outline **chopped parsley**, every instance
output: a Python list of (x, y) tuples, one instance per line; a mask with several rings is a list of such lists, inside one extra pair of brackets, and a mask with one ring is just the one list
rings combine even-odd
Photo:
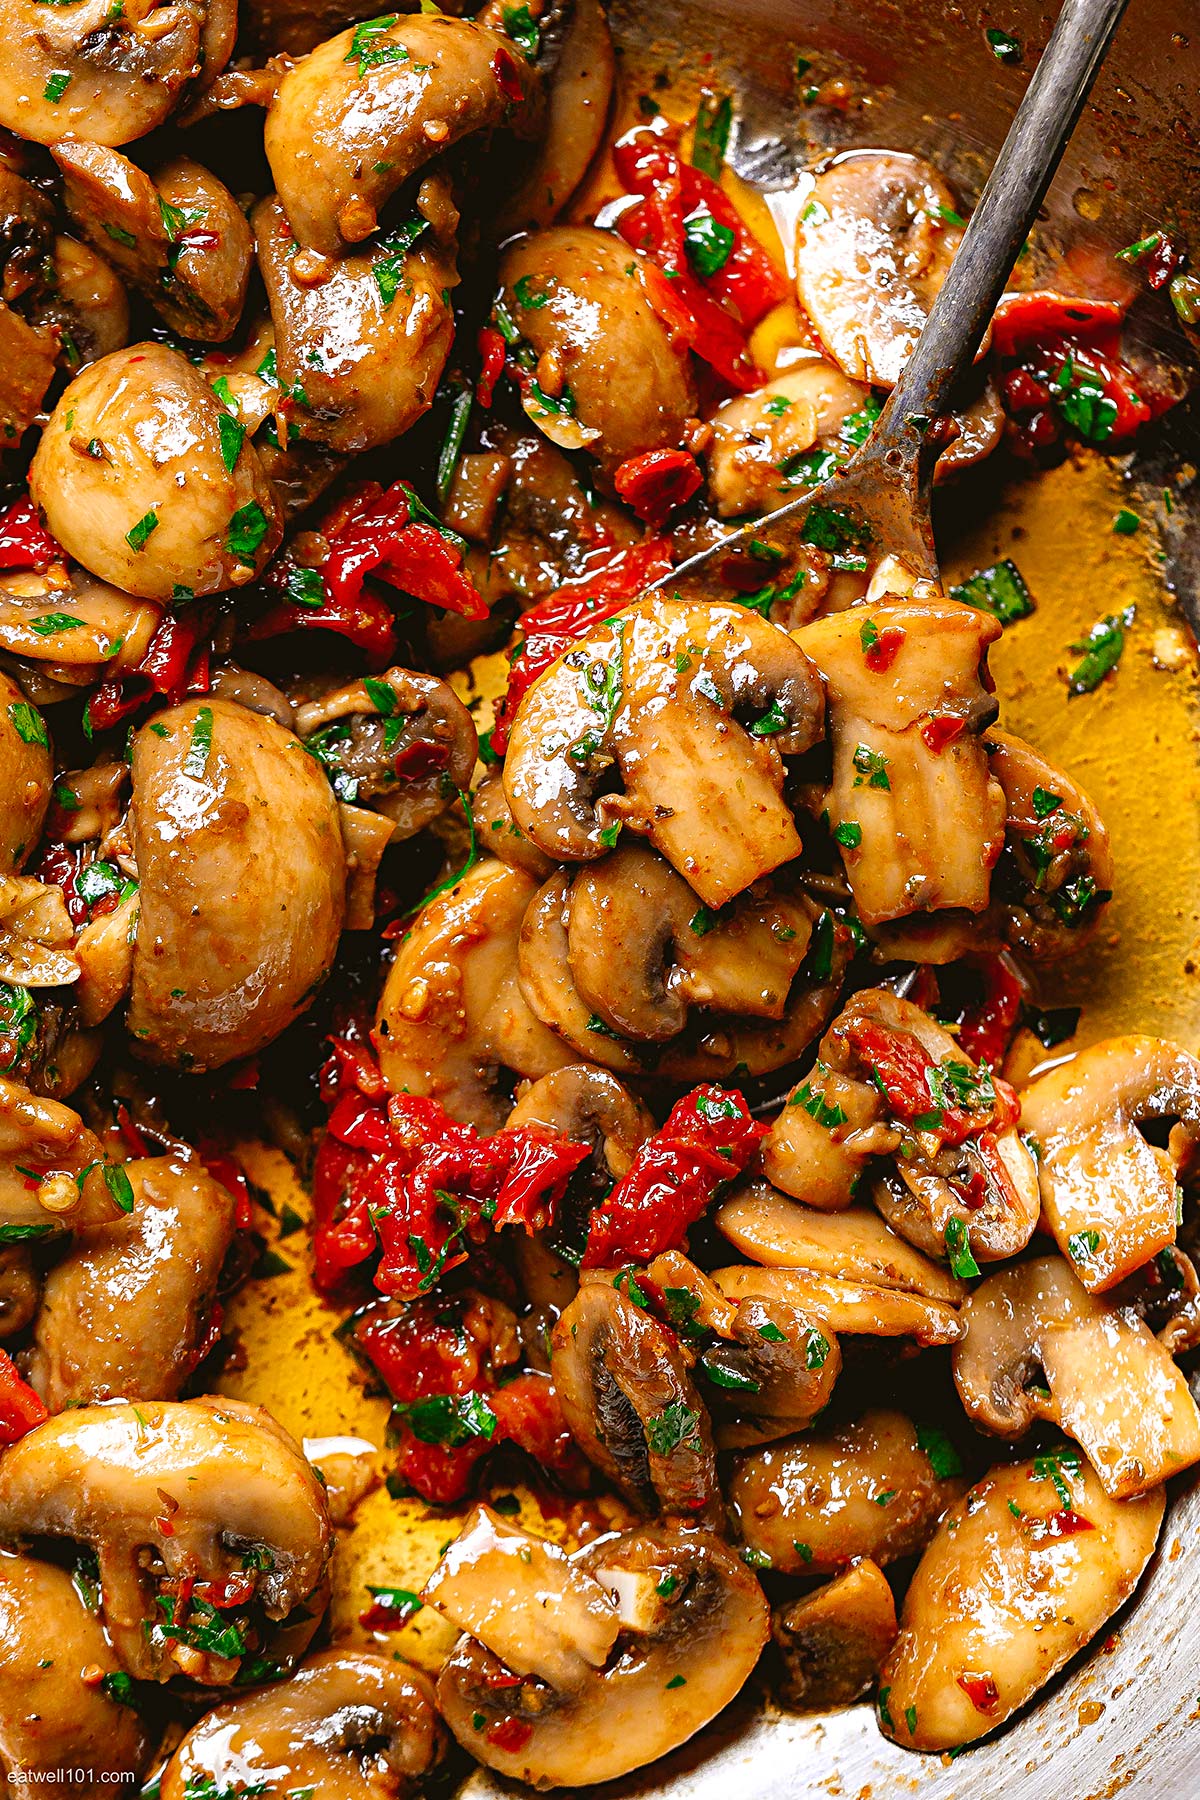
[(1021, 61), (1022, 51), (1020, 41), (1010, 33), (998, 27), (989, 27), (985, 33), (985, 38), (994, 56), (1004, 64), (1015, 65)]
[(1100, 1237), (1098, 1232), (1092, 1228), (1069, 1235), (1067, 1246), (1068, 1252), (1072, 1260), (1078, 1263), (1085, 1263), (1092, 1260), (1100, 1246)]
[(30, 620), (31, 627), (37, 635), (44, 637), (83, 627), (83, 621), (70, 615), (61, 612), (41, 615)]
[(398, 22), (399, 15), (385, 15), (359, 23), (354, 31), (350, 48), (343, 61), (357, 63), (357, 72), (360, 78), (377, 67), (410, 60), (408, 50), (401, 44), (381, 41)]
[(377, 255), (372, 264), (372, 272), (384, 309), (390, 305), (402, 285), (405, 260), (416, 242), (426, 229), (428, 221), (415, 215), (389, 233), (380, 242)]
[(1073, 427), (1080, 437), (1088, 443), (1099, 444), (1110, 439), (1118, 415), (1117, 405), (1105, 392), (1099, 381), (1089, 373), (1076, 371), (1074, 358), (1068, 355), (1053, 383), (1054, 404), (1064, 421)]
[[(822, 1094), (814, 1091), (810, 1080), (806, 1080), (791, 1097), (788, 1105), (801, 1107), (823, 1128), (831, 1130), (846, 1123), (847, 1115), (839, 1104), (829, 1105)], [(819, 1063), (816, 1069), (819, 1075), (828, 1073)]]
[(1082, 659), (1068, 677), (1068, 693), (1072, 697), (1094, 691), (1119, 662), (1125, 646), (1125, 634), (1133, 621), (1135, 608), (1131, 605), (1118, 614), (1107, 615), (1091, 627), (1086, 637), (1072, 643), (1071, 649), (1082, 654)]
[(1032, 1463), (1032, 1478), (1040, 1480), (1050, 1479), (1062, 1506), (1069, 1511), (1073, 1509), (1073, 1499), (1068, 1479), (1080, 1479), (1082, 1468), (1082, 1459), (1079, 1451), (1068, 1445), (1064, 1445), (1056, 1450), (1034, 1456)]
[(702, 95), (695, 121), (691, 159), (692, 165), (715, 180), (719, 180), (727, 155), (732, 123), (732, 100), (728, 94), (720, 95), (706, 90)]
[(859, 787), (865, 784), (871, 788), (890, 791), (891, 785), (887, 770), (888, 758), (882, 753), (871, 749), (868, 745), (860, 743), (853, 753), (853, 766), (857, 772), (853, 785)]
[(62, 99), (72, 80), (72, 74), (66, 71), (56, 70), (51, 72), (46, 82), (43, 92), (43, 98), (48, 102), (56, 104)]
[(504, 7), (502, 16), (505, 32), (519, 48), (527, 61), (533, 62), (538, 55), (540, 44), (540, 30), (527, 5)]
[(325, 604), (326, 597), (323, 579), (319, 571), (311, 568), (290, 567), (285, 578), (285, 592), (288, 603), (318, 609)]
[(950, 598), (996, 617), (1004, 625), (1008, 625), (1032, 613), (1034, 604), (1028, 588), (1016, 564), (1009, 558), (977, 571), (961, 583), (950, 586)]
[(834, 839), (840, 846), (850, 849), (856, 849), (860, 847), (862, 842), (862, 827), (857, 821), (847, 820), (837, 825), (832, 834)]
[(143, 550), (149, 538), (158, 527), (159, 521), (156, 511), (150, 510), (145, 513), (140, 520), (135, 523), (125, 535), (127, 542), (136, 553)]
[(194, 720), (189, 747), (183, 763), (183, 773), (194, 779), (201, 779), (205, 773), (212, 744), (213, 716), (211, 708), (206, 706), (200, 708)]
[(492, 1439), (497, 1428), (497, 1417), (483, 1394), (477, 1391), (454, 1395), (438, 1395), (408, 1403), (396, 1403), (393, 1412), (422, 1443), (456, 1449), (471, 1441)]
[(45, 722), (40, 712), (26, 700), (8, 704), (7, 715), (18, 735), (24, 743), (49, 748), (49, 739)]
[(978, 1277), (981, 1271), (971, 1250), (967, 1224), (960, 1218), (952, 1217), (945, 1223), (944, 1240), (951, 1269), (954, 1275), (962, 1280)]
[(699, 1452), (701, 1444), (697, 1429), (699, 1421), (696, 1414), (679, 1401), (670, 1404), (659, 1414), (649, 1420), (646, 1426), (646, 1438), (652, 1452), (659, 1455), (668, 1455), (680, 1447)]
[(962, 1473), (961, 1458), (948, 1436), (939, 1427), (918, 1425), (916, 1431), (918, 1446), (925, 1455), (938, 1479), (946, 1479)]
[(684, 219), (684, 247), (691, 266), (702, 278), (714, 276), (724, 268), (734, 249), (735, 235), (732, 229), (718, 222), (707, 207), (699, 206)]
[(246, 563), (252, 563), (254, 558), (269, 530), (269, 521), (263, 509), (257, 502), (252, 501), (237, 509), (230, 520), (226, 535), (226, 547), (231, 555)]

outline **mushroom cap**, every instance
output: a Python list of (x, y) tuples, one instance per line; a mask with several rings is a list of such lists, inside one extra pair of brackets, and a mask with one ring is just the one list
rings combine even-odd
[[(538, 1787), (593, 1785), (642, 1767), (688, 1740), (737, 1695), (753, 1670), (769, 1634), (769, 1610), (756, 1579), (731, 1550), (708, 1532), (659, 1526), (602, 1539), (573, 1560), (607, 1592), (621, 1611), (622, 1630), (606, 1666), (592, 1671), (572, 1691), (560, 1692), (529, 1677), (517, 1687), (498, 1685), (504, 1666), (474, 1638), (460, 1638), (438, 1680), (438, 1702), (447, 1723), (461, 1744), (490, 1768)], [(517, 1731), (500, 1729), (505, 1720), (519, 1722)]]
[(552, 1374), (565, 1421), (584, 1454), (637, 1505), (649, 1513), (679, 1514), (689, 1519), (714, 1516), (720, 1506), (710, 1421), (675, 1337), (604, 1280), (587, 1281), (555, 1325), (551, 1341)]
[[(899, 1634), (881, 1672), (878, 1704), (881, 1729), (905, 1747), (937, 1751), (957, 1748), (992, 1731), (1032, 1698), (1130, 1596), (1154, 1548), (1164, 1511), (1163, 1488), (1124, 1502), (1111, 1500), (1084, 1459), (1064, 1445), (1062, 1451), (994, 1469), (950, 1509), (918, 1565), (903, 1605)], [(1064, 1512), (1086, 1520), (1088, 1529), (1061, 1529)], [(1063, 1507), (1059, 1486), (1070, 1493), (1070, 1507)]]
[[(1094, 1043), (1026, 1087), (1021, 1094), (1023, 1127), (1040, 1143), (1039, 1175), (1045, 1220), (1089, 1292), (1104, 1293), (1174, 1242), (1176, 1234), (1176, 1190), (1178, 1165), (1200, 1133), (1200, 1061), (1179, 1045), (1144, 1034), (1129, 1034)], [(1176, 1120), (1166, 1151), (1149, 1142), (1137, 1126), (1149, 1120)]]
[[(85, 1406), (50, 1417), (0, 1457), (0, 1540), (59, 1536), (92, 1545), (99, 1559), (103, 1621), (124, 1666), (138, 1678), (168, 1680), (176, 1671), (174, 1639), (156, 1644), (149, 1628), (160, 1620), (142, 1555), (149, 1546), (168, 1575), (220, 1581), (242, 1569), (245, 1550), (261, 1546), (269, 1563), (255, 1572), (255, 1598), (268, 1620), (282, 1621), (305, 1601), (311, 1606), (296, 1654), (316, 1630), (324, 1605), (322, 1592), (332, 1541), (325, 1491), (293, 1440), (260, 1407), (207, 1396), (197, 1400)], [(210, 1674), (231, 1681), (241, 1660), (234, 1656)]]
[(345, 860), (336, 800), (322, 769), (276, 721), (214, 696), (184, 703), (160, 714), (134, 738), (132, 832), (141, 896), (127, 1029), (141, 1055), (186, 1069), (207, 1070), (259, 1051), (306, 1009), (333, 962), (345, 912)]
[(962, 1311), (967, 1334), (953, 1352), (954, 1379), (967, 1414), (997, 1435), (1017, 1438), (1037, 1419), (1051, 1419), (1081, 1444), (1107, 1494), (1119, 1500), (1139, 1495), (1200, 1460), (1200, 1414), (1186, 1380), (1169, 1353), (1141, 1319), (1087, 1291), (1064, 1259), (1052, 1255), (998, 1271), (973, 1290)]
[(359, 1648), (341, 1647), (307, 1658), (290, 1678), (226, 1702), (206, 1713), (184, 1737), (162, 1773), (163, 1800), (181, 1800), (200, 1789), (284, 1784), (292, 1791), (315, 1787), (330, 1800), (360, 1800), (364, 1793), (385, 1800), (414, 1792), (445, 1754), (446, 1735), (435, 1710), (432, 1683), (424, 1673), (408, 1665)]
[(845, 1572), (811, 1593), (774, 1610), (772, 1628), (785, 1670), (783, 1694), (789, 1705), (805, 1711), (824, 1711), (854, 1703), (876, 1679), (881, 1665), (899, 1630), (892, 1588), (876, 1562), (864, 1557)]
[(426, 904), (397, 950), (378, 1005), (373, 1037), (388, 1090), (428, 1095), (440, 1101), (452, 1117), (490, 1131), (501, 1127), (509, 1110), (496, 1078), (501, 1067), (536, 1079), (575, 1060), (560, 1040), (540, 1021), (525, 999), (517, 971), (517, 944), (526, 910), (537, 890), (529, 875), (489, 858), (475, 865), (454, 887)]

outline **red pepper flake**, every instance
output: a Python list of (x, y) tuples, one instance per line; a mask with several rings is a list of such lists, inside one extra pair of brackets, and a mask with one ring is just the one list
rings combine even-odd
[(988, 1674), (967, 1672), (957, 1677), (957, 1683), (970, 1700), (977, 1711), (986, 1714), (994, 1710), (999, 1700), (999, 1692), (995, 1680)]
[(999, 1066), (1008, 1048), (1020, 1018), (1023, 999), (1021, 985), (1006, 960), (998, 955), (982, 955), (967, 959), (969, 966), (977, 971), (983, 982), (983, 996), (978, 1004), (967, 1009), (960, 1022), (958, 1036), (960, 1047), (976, 1064), (985, 1061), (994, 1067)]
[(940, 754), (961, 736), (967, 724), (966, 718), (962, 714), (945, 713), (928, 715), (919, 728), (922, 740), (933, 754)]
[(884, 673), (890, 669), (906, 638), (906, 629), (898, 625), (885, 625), (870, 642), (864, 644), (864, 660), (868, 668), (877, 673)]
[(487, 1742), (495, 1748), (511, 1753), (518, 1752), (528, 1743), (533, 1734), (533, 1728), (530, 1723), (514, 1716), (494, 1721), (488, 1727), (484, 1735)]
[(489, 66), (502, 95), (510, 105), (521, 105), (524, 100), (524, 91), (522, 86), (520, 66), (512, 53), (505, 49), (500, 49), (492, 58)]
[(1065, 1538), (1095, 1530), (1092, 1522), (1071, 1508), (1062, 1508), (1043, 1519), (1030, 1522), (1038, 1537), (1051, 1538)]
[(506, 358), (506, 345), (503, 336), (496, 327), (486, 326), (479, 331), (477, 343), (481, 364), (481, 368), (476, 390), (476, 398), (483, 409), (489, 409), (493, 402), (495, 388), (503, 372)]

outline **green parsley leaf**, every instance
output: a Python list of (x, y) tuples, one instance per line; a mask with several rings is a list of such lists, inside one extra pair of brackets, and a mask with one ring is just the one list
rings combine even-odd
[(646, 1438), (651, 1450), (657, 1455), (667, 1455), (681, 1446), (691, 1449), (699, 1449), (698, 1416), (681, 1402), (672, 1402), (658, 1415), (648, 1420), (646, 1427)]
[(269, 530), (269, 521), (262, 507), (252, 500), (237, 510), (230, 520), (226, 535), (226, 547), (231, 555), (248, 564), (252, 562)]
[(887, 770), (888, 759), (883, 753), (873, 750), (867, 745), (859, 743), (853, 754), (853, 766), (857, 772), (853, 786), (858, 787), (864, 784), (871, 788), (889, 791), (891, 786)]
[(71, 72), (55, 70), (48, 77), (43, 92), (43, 98), (48, 102), (56, 104), (62, 99), (73, 78)]
[(961, 1458), (948, 1436), (938, 1427), (918, 1424), (916, 1431), (918, 1446), (925, 1455), (938, 1479), (947, 1479), (962, 1473)]
[(127, 542), (136, 553), (143, 550), (149, 538), (158, 527), (159, 521), (155, 511), (150, 510), (125, 534)]
[(1076, 1263), (1085, 1263), (1091, 1261), (1100, 1245), (1100, 1234), (1092, 1228), (1069, 1235), (1067, 1247), (1070, 1256)]
[(952, 1273), (960, 1279), (969, 1279), (980, 1276), (980, 1269), (970, 1249), (968, 1226), (961, 1218), (953, 1217), (947, 1221), (944, 1231), (944, 1239)]
[(205, 773), (212, 743), (213, 719), (212, 709), (206, 706), (198, 710), (193, 725), (190, 744), (183, 765), (183, 773), (194, 779), (201, 779)]
[(1012, 65), (1021, 62), (1022, 50), (1019, 40), (1006, 31), (996, 27), (986, 29), (985, 38), (995, 57), (1003, 63)]
[(398, 22), (398, 15), (386, 15), (360, 23), (355, 29), (350, 48), (343, 61), (357, 63), (357, 71), (360, 79), (373, 68), (410, 60), (408, 51), (403, 45), (381, 41)]
[(862, 830), (859, 822), (846, 820), (840, 823), (834, 830), (832, 835), (835, 841), (844, 848), (855, 849), (861, 846), (862, 840)]
[(1112, 524), (1112, 529), (1115, 534), (1125, 536), (1132, 535), (1138, 531), (1141, 522), (1138, 514), (1127, 508), (1122, 508), (1115, 514)]
[(1016, 564), (1009, 558), (977, 571), (960, 584), (951, 585), (950, 596), (953, 600), (991, 614), (1006, 626), (1032, 613), (1034, 604), (1028, 588)]
[(726, 160), (732, 124), (732, 100), (728, 94), (721, 95), (707, 90), (702, 94), (695, 121), (691, 161), (692, 165), (715, 180), (719, 180)]
[(1132, 624), (1135, 610), (1132, 604), (1117, 615), (1107, 615), (1092, 626), (1086, 637), (1073, 643), (1070, 649), (1082, 653), (1082, 659), (1068, 677), (1068, 692), (1072, 697), (1094, 691), (1109, 673), (1116, 668), (1125, 648), (1125, 632)]
[(285, 593), (289, 603), (318, 609), (325, 604), (326, 598), (324, 583), (319, 570), (300, 567), (289, 567), (285, 580)]
[(45, 723), (40, 712), (26, 700), (8, 704), (7, 715), (18, 735), (24, 743), (49, 748), (49, 739)]
[(428, 226), (428, 221), (415, 215), (389, 233), (380, 241), (377, 255), (372, 262), (372, 273), (384, 308), (389, 307), (403, 283), (405, 260), (416, 242)]
[(1062, 804), (1062, 797), (1043, 788), (1039, 785), (1034, 788), (1032, 795), (1032, 805), (1035, 816), (1040, 820), (1059, 810)]
[(727, 263), (734, 247), (735, 235), (732, 229), (718, 222), (707, 207), (700, 206), (684, 219), (684, 246), (689, 261), (697, 274), (704, 278), (717, 274)]
[(497, 1428), (497, 1417), (483, 1394), (477, 1391), (454, 1395), (439, 1395), (408, 1403), (397, 1403), (393, 1410), (420, 1442), (455, 1449), (471, 1441), (492, 1439)]
[(33, 618), (30, 622), (31, 627), (37, 635), (44, 637), (79, 628), (83, 626), (83, 621), (65, 613), (51, 613)]

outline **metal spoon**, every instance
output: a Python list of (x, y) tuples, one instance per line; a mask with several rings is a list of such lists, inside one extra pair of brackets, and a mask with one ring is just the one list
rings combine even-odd
[(848, 463), (800, 499), (736, 531), (678, 567), (654, 586), (687, 600), (728, 600), (732, 595), (720, 572), (729, 555), (769, 546), (780, 582), (812, 543), (827, 543), (831, 534), (898, 558), (918, 581), (939, 581), (930, 507), (934, 465), (946, 442), (930, 425), (947, 412), (956, 382), (973, 360), (1129, 0), (1065, 0), (1048, 44), (1027, 88), (947, 276), (914, 349), (868, 440)]

